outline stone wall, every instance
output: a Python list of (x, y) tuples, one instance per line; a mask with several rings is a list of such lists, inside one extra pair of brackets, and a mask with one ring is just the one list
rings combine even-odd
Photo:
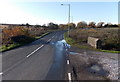
[(98, 49), (99, 48), (101, 47), (102, 41), (100, 40), (98, 39), (100, 38), (88, 37), (88, 39), (87, 43), (93, 47)]

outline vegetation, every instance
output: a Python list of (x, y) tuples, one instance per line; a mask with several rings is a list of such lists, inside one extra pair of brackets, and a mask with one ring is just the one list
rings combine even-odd
[(83, 49), (91, 50), (104, 52), (115, 53), (120, 53), (120, 51), (109, 50), (97, 49), (93, 48), (85, 43), (81, 43), (74, 39), (70, 37), (69, 38), (67, 33), (68, 32), (64, 33), (64, 38), (69, 45), (70, 43), (70, 45), (78, 48)]
[(96, 26), (95, 24), (97, 23), (93, 22), (89, 22), (88, 27), (93, 28), (97, 27)]
[[(87, 25), (87, 22), (83, 21), (79, 22), (78, 21), (77, 26), (75, 23), (63, 24), (55, 24), (51, 22), (46, 26), (45, 24), (41, 26), (42, 25), (31, 25), (27, 23), (25, 24), (18, 24), (13, 25), (15, 24), (8, 25), (10, 24), (0, 25), (0, 27), (2, 30), (0, 33), (0, 42), (2, 45), (2, 47), (0, 49), (1, 50), (11, 49), (12, 48), (26, 44), (27, 44), (37, 39), (38, 39), (46, 34), (47, 34), (52, 31), (61, 30), (65, 30), (69, 28), (73, 30), (70, 31), (70, 36), (71, 37), (67, 38), (68, 43), (76, 45), (81, 44), (86, 45), (87, 40), (88, 36), (91, 36), (99, 38), (103, 41), (102, 47), (103, 45), (102, 49), (109, 50), (119, 50), (120, 43), (118, 41), (118, 29), (115, 29), (119, 27), (120, 27), (120, 24), (117, 24), (119, 25), (109, 23), (105, 24), (104, 22), (100, 22), (96, 24), (95, 22), (89, 22)], [(112, 30), (111, 28), (112, 26)]]
[(71, 38), (76, 41), (76, 43), (82, 44), (86, 44), (87, 42), (87, 40), (89, 36), (101, 39), (103, 43), (102, 44), (102, 49), (107, 50), (113, 50), (117, 51), (120, 50), (119, 48), (120, 44), (118, 34), (118, 32), (120, 29), (116, 28), (98, 28), (96, 29), (93, 28), (89, 29), (75, 29), (70, 31), (70, 38)]
[(48, 24), (48, 28), (51, 29), (58, 29), (58, 25), (51, 22), (51, 23)]
[(52, 23), (47, 26), (34, 25), (36, 26), (29, 25), (28, 23), (25, 25), (22, 24), (22, 25), (13, 26), (12, 28), (10, 27), (11, 28), (6, 28), (2, 29), (2, 32), (0, 32), (2, 37), (0, 37), (2, 41), (1, 44), (3, 45), (0, 47), (0, 51), (4, 51), (9, 50), (13, 48), (15, 48), (29, 43), (33, 42), (33, 41), (42, 37), (49, 33), (51, 32), (49, 31), (56, 30), (58, 29), (58, 25), (57, 25), (53, 23)]
[(76, 27), (77, 26), (73, 23), (68, 23), (70, 24), (61, 24), (59, 25), (59, 29), (66, 30), (64, 29), (68, 29), (68, 27), (71, 29), (75, 29)]
[(82, 28), (87, 27), (87, 23), (84, 21), (79, 22), (77, 24), (77, 28)]
[[(41, 30), (37, 28), (36, 31), (34, 28), (34, 30), (22, 27), (15, 27), (11, 29), (3, 29), (3, 30), (2, 34), (3, 32), (2, 37), (3, 35), (2, 40), (3, 38), (2, 44), (3, 44), (1, 48), (0, 46), (0, 51), (4, 51), (8, 50), (21, 46), (32, 42), (48, 34), (50, 32), (43, 31), (39, 31)], [(33, 32), (31, 34), (31, 31), (35, 31)]]
[(120, 48), (119, 49), (120, 43), (118, 33), (120, 31), (119, 26), (120, 28), (120, 24), (116, 25), (118, 24), (107, 23), (106, 25), (104, 22), (100, 22), (96, 24), (95, 22), (89, 22), (88, 24), (84, 21), (80, 21), (82, 22), (78, 22), (76, 27), (70, 31), (70, 34), (68, 38), (66, 34), (65, 36), (67, 37), (66, 40), (70, 45), (79, 47), (80, 48), (84, 48), (89, 49), (96, 50), (96, 49), (93, 49), (93, 48), (88, 45), (87, 44), (87, 40), (89, 36), (101, 39), (102, 41), (102, 45), (101, 49), (97, 49), (98, 50), (100, 51), (107, 52), (111, 52), (115, 53), (119, 52)]

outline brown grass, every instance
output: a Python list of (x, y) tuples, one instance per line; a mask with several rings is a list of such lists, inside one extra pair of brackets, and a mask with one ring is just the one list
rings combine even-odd
[[(12, 37), (16, 37), (19, 36), (20, 37), (21, 36), (25, 36), (31, 38), (35, 38), (33, 37), (39, 36), (47, 31), (42, 28), (36, 28), (32, 27), (34, 28), (30, 28), (19, 26), (15, 26), (17, 27), (10, 28), (6, 28), (2, 30), (2, 38), (1, 36), (2, 40), (2, 44), (4, 45), (11, 44), (15, 43), (11, 40)], [(20, 38), (18, 38), (18, 39), (19, 39)]]

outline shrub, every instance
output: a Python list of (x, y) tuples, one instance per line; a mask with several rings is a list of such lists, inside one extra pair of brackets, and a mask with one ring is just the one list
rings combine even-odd
[(11, 40), (15, 43), (16, 43), (22, 44), (31, 42), (35, 39), (34, 38), (23, 35), (21, 35), (17, 36), (11, 37)]
[(23, 27), (18, 26), (10, 29), (7, 29), (9, 28), (3, 29), (2, 34), (2, 43), (4, 44), (8, 44), (12, 43), (11, 38), (12, 37), (16, 36), (23, 35), (29, 36), (28, 29), (26, 29)]
[(9, 44), (13, 44), (14, 42), (17, 43), (26, 43), (30, 41), (31, 42), (36, 36), (40, 36), (42, 34), (46, 32), (46, 30), (42, 28), (38, 27), (34, 28), (34, 27), (29, 28), (21, 26), (17, 26), (12, 28), (7, 28), (3, 29), (2, 34), (2, 44), (6, 45)]

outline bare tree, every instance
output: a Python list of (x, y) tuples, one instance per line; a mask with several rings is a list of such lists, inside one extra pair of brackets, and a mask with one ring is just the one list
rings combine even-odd
[(97, 23), (94, 22), (89, 22), (88, 27), (95, 28), (97, 26), (95, 24)]
[(28, 23), (26, 23), (26, 25), (29, 29), (30, 24)]
[(87, 23), (84, 21), (79, 22), (77, 24), (77, 28), (80, 28), (87, 27)]
[(71, 28), (75, 28), (77, 26), (73, 23), (69, 23), (68, 26)]
[(68, 29), (68, 25), (66, 24), (60, 24), (59, 27), (61, 29)]
[(117, 25), (120, 27), (120, 24)]
[(51, 22), (49, 23), (48, 24), (48, 28), (51, 29), (58, 29), (58, 25)]
[(103, 26), (104, 22), (99, 22), (96, 27), (101, 28)]

